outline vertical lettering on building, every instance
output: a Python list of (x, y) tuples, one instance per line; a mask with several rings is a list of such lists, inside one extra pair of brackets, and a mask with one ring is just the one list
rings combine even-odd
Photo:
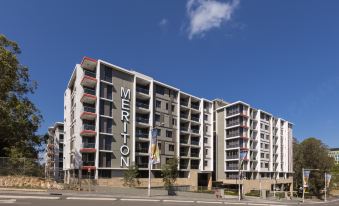
[(121, 134), (121, 135), (123, 139), (123, 144), (120, 148), (121, 158), (120, 165), (121, 167), (125, 166), (128, 167), (130, 162), (129, 156), (130, 150), (127, 144), (127, 139), (129, 136), (127, 129), (128, 129), (128, 125), (130, 117), (130, 104), (131, 94), (130, 89), (125, 90), (125, 88), (121, 87), (121, 120), (123, 123), (123, 131)]

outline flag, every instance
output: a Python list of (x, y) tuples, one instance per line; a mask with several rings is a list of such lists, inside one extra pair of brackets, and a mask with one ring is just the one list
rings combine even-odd
[(325, 174), (325, 178), (326, 182), (325, 180), (326, 186), (327, 189), (330, 185), (331, 176), (333, 175), (326, 173)]
[(240, 158), (241, 160), (245, 159), (247, 155), (247, 151), (241, 151), (240, 154)]
[(160, 153), (157, 141), (158, 131), (155, 127), (153, 130), (152, 128), (151, 136), (150, 153), (150, 158), (151, 164), (156, 164), (160, 163)]
[(310, 172), (310, 170), (304, 170), (304, 175), (303, 173), (304, 179), (303, 181), (304, 187), (308, 187), (308, 183)]

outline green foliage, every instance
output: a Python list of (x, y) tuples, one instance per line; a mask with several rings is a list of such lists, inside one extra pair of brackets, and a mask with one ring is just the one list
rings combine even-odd
[(40, 136), (36, 135), (35, 133), (38, 129), (42, 120), (42, 117), (39, 111), (32, 102), (28, 99), (27, 95), (33, 93), (36, 88), (36, 83), (30, 79), (28, 68), (20, 64), (18, 57), (21, 51), (17, 43), (9, 40), (4, 36), (0, 34), (0, 115), (0, 156), (6, 156), (15, 155), (12, 150), (17, 149), (15, 153), (19, 153), (23, 156), (30, 158), (37, 158), (39, 151), (39, 147), (42, 141)]
[(139, 173), (138, 172), (138, 168), (136, 166), (132, 165), (131, 164), (125, 172), (124, 171), (123, 181), (124, 181), (123, 185), (126, 186), (130, 187), (134, 187), (141, 184), (138, 178)]
[(330, 184), (330, 188), (335, 189), (339, 189), (339, 165), (335, 165), (331, 170), (331, 172), (329, 172), (333, 175), (332, 176)]
[(250, 192), (245, 194), (247, 196), (261, 197), (260, 196), (260, 191), (258, 190), (251, 190)]
[(178, 176), (178, 160), (177, 158), (173, 158), (173, 159), (168, 160), (167, 164), (163, 165), (162, 164), (161, 171), (161, 175), (163, 179), (164, 185), (167, 190), (170, 190), (174, 184)]
[(309, 190), (312, 194), (320, 196), (320, 192), (324, 187), (324, 172), (326, 171), (328, 172), (334, 165), (334, 159), (328, 156), (328, 149), (326, 145), (321, 142), (321, 140), (312, 137), (304, 140), (303, 142), (299, 143), (295, 140), (293, 145), (294, 169), (294, 180), (296, 188), (302, 186), (302, 168), (309, 169), (319, 169), (319, 171), (311, 171), (309, 181)]

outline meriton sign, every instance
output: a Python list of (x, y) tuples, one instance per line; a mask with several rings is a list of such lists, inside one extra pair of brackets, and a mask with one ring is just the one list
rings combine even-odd
[(120, 148), (121, 158), (120, 165), (122, 168), (124, 164), (127, 168), (129, 166), (129, 162), (130, 162), (129, 156), (130, 150), (127, 144), (127, 137), (131, 136), (128, 134), (127, 127), (128, 124), (130, 119), (130, 104), (131, 94), (130, 89), (125, 90), (125, 88), (121, 87), (121, 120), (123, 123), (123, 132), (121, 133), (123, 140), (123, 144)]

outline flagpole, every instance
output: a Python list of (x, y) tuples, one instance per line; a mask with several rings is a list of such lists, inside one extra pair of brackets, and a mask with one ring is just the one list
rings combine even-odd
[(303, 190), (302, 199), (303, 204), (304, 202), (304, 192), (305, 194), (304, 189), (305, 191), (304, 184), (305, 184), (304, 181), (304, 168), (302, 168), (302, 186)]
[(151, 168), (152, 164), (150, 158), (149, 159), (149, 171), (148, 186), (148, 197), (151, 197)]

